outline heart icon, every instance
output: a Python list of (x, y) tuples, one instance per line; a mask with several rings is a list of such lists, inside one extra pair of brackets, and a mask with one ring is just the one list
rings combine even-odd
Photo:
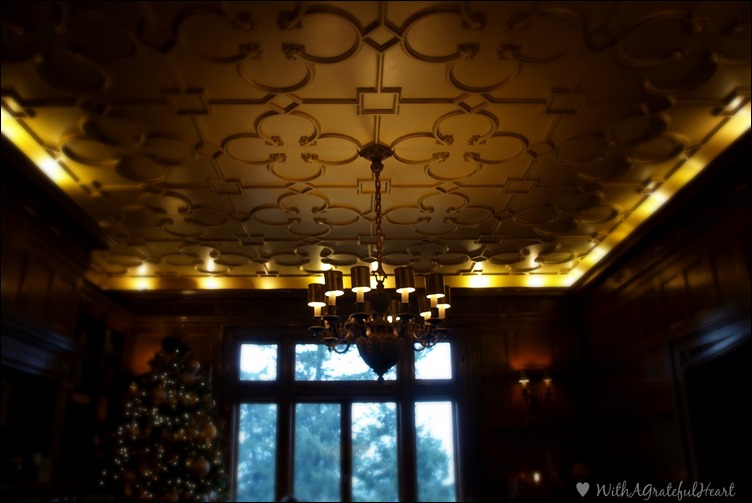
[(576, 486), (577, 490), (583, 498), (589, 489), (589, 483), (585, 482), (586, 483), (577, 483)]

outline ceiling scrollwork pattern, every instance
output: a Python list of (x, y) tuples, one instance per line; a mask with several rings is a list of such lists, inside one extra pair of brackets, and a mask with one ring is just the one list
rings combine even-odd
[(70, 178), (65, 189), (117, 245), (94, 253), (89, 278), (106, 287), (132, 288), (126, 279), (199, 280), (209, 278), (235, 280), (234, 286), (258, 286), (257, 279), (275, 278), (297, 288), (329, 268), (372, 263), (375, 259), (375, 206), (372, 173), (359, 152), (374, 141), (390, 148), (381, 179), (383, 192), (384, 262), (388, 269), (411, 264), (420, 275), (439, 270), (456, 286), (469, 286), (462, 278), (484, 276), (486, 286), (569, 285), (631, 231), (665, 192), (679, 190), (688, 165), (711, 161), (699, 153), (722, 141), (722, 129), (750, 119), (750, 7), (742, 2), (447, 2), (65, 2), (11, 2), (2, 12), (2, 108)]

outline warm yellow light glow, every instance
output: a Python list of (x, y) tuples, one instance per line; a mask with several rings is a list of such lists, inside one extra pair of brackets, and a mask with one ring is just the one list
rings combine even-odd
[(8, 111), (4, 108), (0, 108), (2, 133), (5, 136), (14, 144), (43, 172), (57, 185), (63, 187), (67, 185), (74, 185), (74, 182), (68, 174), (55, 159), (51, 158), (49, 153), (37, 143), (34, 139)]
[(559, 287), (564, 285), (565, 275), (550, 274), (546, 275), (524, 274), (516, 274), (512, 275), (475, 275), (449, 276), (445, 277), (445, 283), (453, 288), (494, 288), (517, 287)]
[(596, 247), (588, 254), (586, 258), (590, 263), (590, 265), (594, 265), (606, 256), (610, 248), (602, 243), (602, 244)]
[[(652, 194), (641, 204), (636, 212), (639, 216), (641, 222), (642, 221), (648, 218), (656, 212), (668, 201), (672, 194), (670, 194), (667, 188), (662, 187), (662, 188)], [(630, 220), (636, 216), (633, 214), (630, 218)]]
[(732, 110), (738, 107), (742, 104), (744, 98), (740, 95), (736, 95), (726, 106), (726, 109), (731, 110)]
[(703, 170), (706, 165), (707, 164), (697, 157), (692, 157), (685, 162), (680, 169), (672, 176), (670, 180), (674, 185), (683, 186), (694, 178), (699, 172)]
[(634, 229), (634, 226), (631, 222), (623, 221), (614, 229), (610, 235), (611, 238), (619, 241), (619, 242), (626, 238)]
[(152, 290), (157, 288), (157, 283), (156, 278), (150, 277), (124, 277), (116, 284), (114, 289), (137, 290), (143, 291), (146, 290)]
[(204, 289), (218, 289), (222, 288), (222, 283), (220, 278), (210, 277), (205, 278), (201, 278), (200, 287)]
[(581, 269), (573, 269), (564, 277), (563, 282), (563, 286), (570, 287), (580, 279), (585, 272)]
[(45, 159), (40, 159), (37, 163), (38, 167), (56, 184), (59, 185), (64, 184), (69, 178), (68, 174), (63, 169), (57, 162), (50, 158)]
[(571, 271), (567, 275), (560, 284), (562, 286), (571, 286), (588, 270), (605, 257), (610, 250), (609, 240), (605, 240), (590, 251), (587, 255), (583, 257), (579, 265)]
[(564, 279), (562, 286), (572, 286), (609, 251), (630, 235), (637, 228), (654, 214), (673, 196), (700, 173), (730, 145), (749, 130), (752, 124), (752, 104), (748, 103), (717, 130), (715, 134), (686, 160), (646, 201), (637, 208), (594, 250), (583, 259)]
[(2, 134), (6, 136), (10, 140), (15, 143), (19, 138), (20, 131), (20, 127), (16, 121), (6, 109), (3, 106), (0, 110), (0, 123), (2, 130)]
[(265, 289), (272, 290), (276, 289), (295, 288), (307, 288), (308, 283), (313, 282), (325, 284), (322, 277), (309, 278), (302, 276), (294, 280), (272, 276), (267, 277), (245, 278), (224, 278), (228, 284), (224, 287), (229, 288), (238, 287), (234, 285), (243, 284), (242, 288)]
[(135, 289), (142, 291), (151, 289), (150, 288), (151, 282), (151, 278), (136, 278), (135, 281)]
[(474, 275), (470, 276), (468, 280), (470, 288), (488, 288), (490, 285), (492, 279), (488, 276)]
[(541, 481), (541, 476), (540, 472), (536, 471), (534, 471), (532, 475), (533, 482), (538, 485)]
[(399, 288), (395, 289), (396, 292), (401, 294), (405, 293), (409, 293), (408, 294), (416, 291), (416, 289), (414, 287), (410, 286), (408, 287)]
[(527, 286), (532, 287), (541, 287), (546, 286), (546, 282), (547, 278), (543, 276), (535, 276), (531, 275), (530, 277), (529, 275), (527, 282)]

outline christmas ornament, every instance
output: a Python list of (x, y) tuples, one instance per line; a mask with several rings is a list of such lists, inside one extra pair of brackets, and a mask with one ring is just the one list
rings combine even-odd
[(158, 352), (150, 362), (151, 372), (139, 377), (128, 389), (123, 425), (115, 429), (115, 436), (112, 469), (106, 471), (120, 500), (177, 501), (223, 501), (227, 475), (223, 463), (225, 455), (218, 440), (219, 434), (216, 423), (217, 411), (211, 388), (198, 360), (183, 341), (175, 337), (167, 337), (163, 342), (163, 351)]
[(203, 458), (199, 458), (189, 463), (189, 469), (193, 474), (197, 476), (202, 477), (208, 474), (211, 468), (210, 464), (207, 460)]
[(151, 397), (152, 402), (157, 405), (163, 405), (167, 400), (168, 396), (166, 390), (161, 386), (152, 390)]
[(208, 423), (201, 431), (201, 438), (205, 440), (209, 440), (214, 438), (216, 436), (217, 432), (216, 425), (215, 427), (212, 423)]

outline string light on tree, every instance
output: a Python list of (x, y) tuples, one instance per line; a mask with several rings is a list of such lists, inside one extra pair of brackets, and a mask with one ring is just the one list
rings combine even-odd
[(200, 371), (200, 364), (184, 341), (171, 335), (163, 340), (161, 349), (150, 362), (152, 370), (130, 386), (128, 399), (124, 413), (124, 423), (117, 428), (112, 470), (103, 472), (102, 485), (113, 482), (113, 491), (129, 500), (192, 501), (220, 500), (226, 485), (226, 473), (224, 463), (224, 450), (219, 442), (215, 404), (207, 379)]

